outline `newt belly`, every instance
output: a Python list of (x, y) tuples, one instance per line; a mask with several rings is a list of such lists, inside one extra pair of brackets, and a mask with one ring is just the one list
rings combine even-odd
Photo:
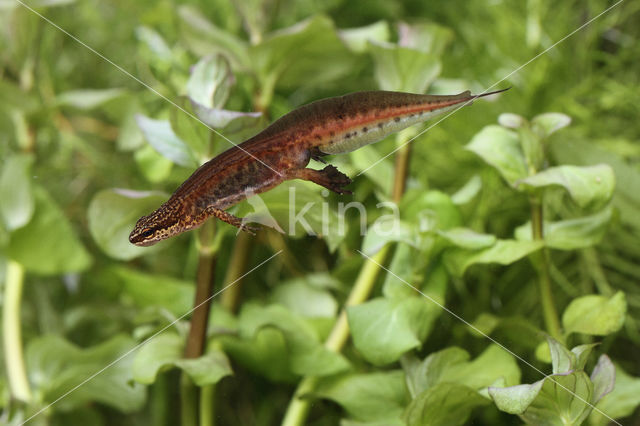
[(212, 216), (245, 230), (252, 232), (240, 219), (223, 210), (252, 195), (266, 191), (289, 179), (301, 179), (310, 181), (339, 193), (349, 193), (345, 188), (352, 181), (330, 164), (320, 171), (306, 168), (311, 158), (320, 160), (323, 155), (346, 153), (383, 139), (391, 134), (472, 101), (476, 98), (500, 92), (471, 95), (468, 91), (457, 95), (443, 96), (425, 95), (383, 91), (368, 91), (320, 100), (301, 107), (283, 116), (255, 136), (215, 157), (196, 170), (165, 203), (149, 215), (139, 219), (129, 238), (131, 243), (142, 246), (149, 245), (199, 226)]

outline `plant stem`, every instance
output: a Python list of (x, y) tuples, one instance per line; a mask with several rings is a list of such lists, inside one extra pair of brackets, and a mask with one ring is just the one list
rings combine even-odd
[(29, 383), (27, 377), (22, 348), (20, 307), (24, 280), (24, 269), (22, 265), (12, 260), (7, 260), (4, 302), (3, 311), (3, 331), (4, 353), (8, 382), (12, 397), (24, 402), (28, 402), (31, 398), (31, 393)]
[(150, 424), (154, 426), (167, 426), (171, 423), (172, 416), (170, 405), (166, 402), (170, 401), (171, 395), (171, 390), (169, 384), (167, 375), (161, 374), (157, 376), (155, 383), (149, 388), (149, 412)]
[[(544, 320), (546, 329), (553, 338), (561, 342), (564, 341), (562, 334), (551, 287), (551, 282), (549, 270), (549, 255), (547, 250), (544, 246), (541, 250), (532, 255), (532, 259), (538, 271), (540, 299), (542, 306)], [(538, 195), (532, 195), (530, 199), (532, 223), (532, 236), (534, 241), (542, 241), (544, 237), (542, 198)]]
[(399, 203), (400, 200), (405, 191), (409, 165), (409, 161), (411, 148), (411, 144), (406, 144), (397, 152), (395, 160), (395, 174), (394, 183), (392, 191), (392, 197), (395, 203)]
[[(208, 321), (211, 305), (211, 296), (213, 291), (215, 260), (215, 250), (214, 243), (215, 221), (209, 221), (202, 226), (198, 235), (199, 256), (194, 303), (194, 310), (191, 317), (190, 328), (184, 354), (185, 358), (197, 358), (203, 355), (205, 349)], [(182, 425), (197, 426), (197, 416), (198, 408), (197, 389), (187, 374), (182, 371), (181, 380), (181, 405)], [(207, 407), (199, 407), (203, 410), (212, 410), (214, 405), (209, 403)]]
[[(325, 343), (326, 348), (335, 352), (340, 352), (347, 340), (349, 335), (349, 329), (346, 312), (346, 307), (357, 305), (365, 301), (369, 295), (381, 270), (377, 263), (383, 264), (391, 246), (386, 244), (379, 252), (372, 256), (372, 260), (366, 259), (347, 300), (330, 334)], [(311, 404), (311, 400), (301, 398), (306, 394), (313, 390), (317, 382), (318, 377), (307, 376), (301, 380), (290, 403), (281, 426), (298, 426), (304, 424)]]
[(245, 273), (251, 248), (252, 236), (245, 232), (241, 232), (236, 238), (228, 268), (222, 285), (227, 285), (232, 282), (236, 283), (221, 294), (221, 305), (231, 312), (235, 312), (237, 308), (240, 295), (242, 282), (239, 278)]
[(187, 340), (185, 351), (185, 358), (195, 358), (199, 357), (203, 354), (206, 337), (208, 320), (211, 304), (210, 297), (213, 291), (213, 274), (215, 266), (215, 253), (213, 245), (213, 238), (215, 231), (215, 221), (208, 221), (201, 229), (199, 235), (199, 258), (194, 305), (194, 310), (192, 314), (189, 334)]
[(181, 426), (198, 426), (197, 417), (198, 407), (197, 390), (190, 378), (185, 372), (182, 372), (180, 380), (181, 418)]
[[(379, 264), (384, 264), (391, 245), (387, 244), (370, 259), (366, 259), (346, 302), (329, 336), (325, 342), (325, 348), (335, 352), (340, 352), (344, 346), (349, 336), (349, 329), (346, 310), (349, 306), (357, 305), (366, 301), (370, 294), (381, 270)], [(286, 411), (282, 426), (299, 426), (305, 423), (311, 404), (311, 399), (302, 399), (305, 395), (313, 391), (318, 381), (317, 377), (307, 376), (301, 380)], [(405, 191), (410, 153), (410, 145), (406, 144), (398, 152), (395, 163), (395, 172), (392, 196), (394, 202), (398, 203)]]
[(200, 391), (200, 426), (215, 426), (215, 416), (214, 418), (215, 410), (215, 384), (211, 384), (202, 387)]
[(600, 294), (607, 296), (611, 296), (614, 292), (608, 282), (600, 262), (597, 252), (593, 247), (589, 247), (580, 251), (586, 268), (589, 270), (591, 278), (592, 278)]

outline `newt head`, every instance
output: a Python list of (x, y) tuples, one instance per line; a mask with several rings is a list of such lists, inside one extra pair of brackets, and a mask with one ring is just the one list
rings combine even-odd
[(129, 236), (129, 241), (136, 246), (149, 246), (187, 230), (180, 219), (178, 215), (173, 215), (167, 208), (165, 204), (149, 215), (141, 217), (137, 222), (133, 230)]

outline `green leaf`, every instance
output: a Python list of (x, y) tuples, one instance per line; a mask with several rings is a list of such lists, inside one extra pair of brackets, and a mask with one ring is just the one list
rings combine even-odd
[(32, 155), (15, 154), (8, 157), (4, 162), (0, 178), (0, 215), (7, 230), (10, 231), (21, 227), (27, 224), (32, 217), (35, 205), (30, 176), (33, 159)]
[(224, 352), (209, 348), (203, 356), (192, 359), (181, 359), (176, 361), (175, 365), (187, 373), (192, 379), (197, 386), (204, 386), (217, 383), (222, 378), (233, 374), (229, 361)]
[(124, 267), (115, 267), (110, 270), (115, 275), (114, 280), (123, 284), (121, 297), (126, 300), (130, 300), (132, 303), (141, 308), (152, 307), (160, 307), (169, 311), (177, 317), (182, 315), (189, 311), (193, 304), (194, 290), (193, 282), (173, 278), (166, 275), (154, 274), (148, 274)]
[(244, 24), (246, 30), (252, 43), (256, 43), (262, 39), (265, 32), (272, 22), (274, 13), (271, 9), (271, 4), (266, 2), (265, 0), (248, 0), (237, 3), (235, 6)]
[(276, 85), (277, 87), (298, 89), (305, 86), (315, 86), (336, 80), (345, 75), (352, 69), (356, 59), (342, 42), (338, 36), (332, 21), (327, 16), (317, 15), (310, 19), (268, 35), (262, 42), (249, 48), (249, 54), (253, 67), (265, 88)]
[(336, 301), (328, 291), (313, 287), (303, 278), (298, 278), (279, 285), (273, 290), (272, 297), (273, 301), (284, 306), (297, 315), (308, 317), (324, 317), (333, 318), (337, 312), (338, 306)]
[(42, 397), (45, 404), (57, 401), (57, 410), (69, 410), (94, 401), (108, 405), (126, 413), (134, 412), (141, 409), (145, 402), (145, 390), (142, 386), (129, 383), (133, 357), (125, 355), (134, 347), (135, 342), (127, 336), (119, 335), (99, 345), (87, 348), (80, 348), (57, 336), (47, 335), (31, 340), (26, 351), (26, 362), (29, 367), (29, 374), (32, 385)]
[(165, 180), (171, 173), (173, 162), (160, 154), (149, 145), (146, 145), (135, 152), (134, 157), (135, 161), (147, 180), (154, 183), (161, 182)]
[(168, 159), (179, 165), (187, 167), (196, 167), (197, 165), (193, 154), (187, 145), (174, 133), (169, 122), (164, 120), (155, 120), (142, 115), (137, 115), (136, 118), (138, 125), (142, 131), (148, 143), (159, 153)]
[[(349, 368), (349, 362), (341, 355), (326, 349), (322, 343), (319, 335), (307, 321), (278, 305), (272, 305), (265, 307), (261, 307), (251, 304), (244, 304), (239, 320), (239, 331), (241, 339), (251, 342), (257, 340), (259, 331), (265, 328), (274, 328), (282, 332), (287, 347), (288, 367), (293, 374), (308, 375), (324, 375), (333, 374)], [(236, 345), (234, 349), (255, 351), (254, 347), (250, 345), (243, 347)], [(257, 354), (250, 355), (255, 363)]]
[(404, 243), (398, 243), (394, 252), (392, 260), (388, 267), (390, 273), (385, 275), (383, 287), (383, 293), (386, 298), (391, 299), (404, 299), (404, 298), (417, 295), (416, 288), (426, 295), (440, 303), (444, 303), (444, 300), (449, 277), (444, 268), (440, 263), (431, 266), (427, 269), (430, 260), (429, 257), (421, 254), (422, 252)]
[(379, 21), (366, 26), (339, 30), (339, 36), (349, 49), (357, 53), (364, 53), (368, 48), (368, 41), (384, 42), (388, 41), (390, 37), (390, 32), (388, 23), (385, 21)]
[(355, 420), (385, 422), (389, 424), (395, 424), (400, 417), (408, 401), (408, 397), (404, 380), (404, 374), (400, 371), (395, 371), (355, 374), (339, 375), (323, 379), (318, 384), (313, 394), (317, 396), (333, 400), (342, 406)]
[(580, 207), (594, 209), (601, 207), (607, 203), (612, 197), (615, 185), (615, 179), (613, 171), (609, 165), (603, 164), (592, 166), (587, 166), (581, 167), (568, 165), (549, 168), (534, 175), (524, 178), (517, 183), (518, 187), (535, 188), (541, 188), (553, 186), (562, 186), (567, 190), (572, 198)]
[(247, 71), (250, 67), (250, 63), (247, 43), (231, 33), (217, 27), (209, 21), (196, 9), (189, 5), (179, 5), (177, 10), (180, 26), (180, 31), (181, 37), (190, 49), (198, 55), (202, 57), (219, 53), (223, 53), (230, 61), (233, 66)]
[(533, 131), (541, 138), (545, 138), (549, 136), (553, 133), (567, 126), (571, 123), (571, 117), (561, 113), (550, 112), (538, 115), (531, 120), (531, 126)]
[(450, 243), (461, 248), (475, 250), (490, 247), (495, 244), (497, 240), (495, 236), (491, 234), (484, 234), (476, 232), (468, 228), (455, 228), (445, 231), (438, 231), (438, 234)]
[(520, 128), (528, 124), (527, 120), (523, 117), (517, 114), (511, 113), (501, 113), (498, 118), (498, 122), (501, 126), (515, 129)]
[(138, 383), (151, 384), (155, 382), (157, 375), (161, 372), (174, 367), (178, 367), (187, 373), (198, 387), (216, 383), (222, 378), (233, 373), (228, 360), (224, 353), (210, 346), (202, 357), (187, 359), (182, 358), (183, 354), (184, 338), (172, 333), (163, 333), (152, 338), (138, 350), (133, 365), (133, 377)]
[(176, 334), (170, 332), (166, 332), (152, 338), (146, 343), (136, 352), (132, 368), (133, 379), (138, 382), (144, 384), (151, 384), (155, 382), (157, 375), (161, 372), (174, 366), (174, 362), (181, 358), (183, 353), (184, 339)]
[[(612, 217), (613, 211), (612, 207), (610, 206), (593, 215), (579, 218), (566, 220), (555, 222), (544, 222), (544, 237), (545, 245), (550, 248), (562, 250), (572, 250), (591, 247), (599, 243), (605, 234)], [(515, 229), (515, 239), (523, 241), (532, 241), (531, 221)]]
[(609, 357), (603, 354), (599, 358), (597, 363), (590, 377), (591, 381), (593, 382), (594, 388), (592, 403), (596, 404), (599, 401), (606, 395), (613, 391), (616, 379), (615, 368)]
[(151, 147), (145, 144), (145, 141), (142, 133), (136, 122), (135, 113), (140, 107), (136, 101), (134, 100), (127, 106), (123, 108), (123, 117), (120, 121), (120, 125), (116, 143), (118, 149), (122, 151), (129, 151), (138, 149), (146, 145), (151, 149)]
[(560, 375), (552, 375), (532, 385), (522, 385), (504, 388), (489, 388), (489, 393), (500, 410), (514, 414), (519, 414), (526, 423), (541, 425), (564, 425), (571, 424), (580, 425), (590, 413), (593, 408), (589, 405), (593, 395), (593, 385), (586, 374), (582, 370), (568, 374)]
[(551, 337), (547, 337), (547, 341), (551, 358), (553, 374), (562, 374), (570, 372), (575, 369), (576, 361), (577, 361), (576, 354), (569, 350), (559, 342)]
[(202, 58), (192, 69), (191, 74), (186, 86), (187, 94), (192, 100), (208, 108), (221, 108), (226, 102), (229, 96), (232, 85), (234, 81), (229, 62), (223, 55), (218, 55)]
[(533, 241), (498, 240), (494, 245), (488, 248), (477, 250), (472, 250), (460, 248), (453, 248), (445, 251), (444, 260), (445, 264), (450, 272), (457, 276), (462, 276), (468, 267), (475, 264), (482, 264), (497, 263), (503, 265), (508, 265), (538, 250), (543, 246), (543, 242)]
[(374, 221), (366, 232), (362, 245), (362, 250), (366, 255), (371, 256), (379, 251), (389, 242), (400, 242), (415, 247), (419, 247), (419, 236), (415, 226), (404, 221), (399, 220), (391, 215), (383, 215)]
[(455, 205), (463, 205), (469, 202), (476, 197), (482, 188), (482, 180), (479, 175), (474, 175), (467, 183), (454, 194), (450, 197)]
[(402, 367), (406, 374), (407, 387), (414, 398), (426, 390), (446, 381), (450, 373), (460, 366), (468, 362), (470, 356), (465, 350), (458, 347), (450, 347), (439, 351), (432, 353), (421, 361), (411, 354), (408, 354), (402, 357), (401, 362)]
[(527, 177), (528, 171), (525, 159), (517, 133), (500, 126), (494, 125), (490, 125), (485, 127), (473, 137), (471, 141), (465, 148), (479, 155), (483, 160), (496, 169), (509, 184), (514, 185), (519, 181)]
[(424, 93), (430, 85), (441, 72), (441, 64), (437, 55), (409, 48), (388, 44), (370, 42), (369, 50), (374, 58), (374, 73), (380, 89), (384, 90), (401, 91), (413, 93)]
[(572, 348), (571, 351), (575, 356), (576, 358), (573, 368), (579, 370), (584, 370), (588, 357), (591, 353), (594, 347), (595, 347), (599, 344), (595, 343), (593, 344), (586, 344), (577, 346)]
[(68, 219), (60, 208), (43, 188), (34, 185), (35, 210), (31, 221), (26, 225), (14, 231), (11, 235), (7, 255), (14, 260), (22, 264), (30, 272), (49, 275), (81, 271), (89, 267), (92, 259), (76, 235)]
[(453, 31), (447, 27), (431, 22), (413, 23), (410, 25), (401, 21), (398, 25), (399, 38), (398, 43), (400, 46), (412, 48), (426, 53), (438, 56), (443, 55), (445, 47), (450, 44), (454, 37)]
[(621, 290), (610, 298), (599, 295), (587, 295), (573, 300), (565, 310), (562, 317), (562, 324), (567, 334), (574, 332), (592, 335), (599, 335), (604, 336), (615, 332), (621, 329), (624, 323), (627, 309), (627, 304), (625, 294)]
[[(620, 366), (615, 366), (615, 385), (612, 391), (601, 399), (597, 404), (597, 408), (611, 418), (618, 419), (631, 415), (640, 404), (640, 378), (635, 377), (628, 375)], [(588, 420), (590, 425), (595, 426), (604, 426), (610, 424), (610, 420), (594, 409)]]
[(144, 254), (148, 254), (154, 252), (164, 245), (142, 248), (129, 243), (128, 237), (139, 217), (148, 214), (166, 200), (165, 196), (154, 193), (139, 192), (123, 190), (107, 189), (96, 194), (91, 201), (87, 213), (90, 233), (97, 244), (105, 253), (114, 258), (124, 260), (129, 260)]
[(620, 214), (621, 223), (640, 229), (640, 215), (636, 214), (640, 207), (640, 196), (637, 190), (640, 185), (640, 171), (630, 163), (621, 155), (616, 154), (612, 151), (601, 148), (591, 142), (583, 142), (572, 140), (550, 146), (556, 159), (561, 162), (576, 164), (592, 164), (601, 162), (609, 164), (613, 168), (618, 184), (615, 189), (615, 195), (612, 202)]
[(451, 347), (431, 354), (421, 362), (409, 356), (402, 357), (402, 365), (407, 375), (407, 381), (408, 387), (414, 397), (425, 391), (441, 383), (453, 383), (467, 386), (473, 390), (478, 390), (488, 387), (500, 379), (507, 385), (514, 385), (520, 381), (520, 371), (513, 356), (497, 345), (491, 345), (473, 361), (469, 361), (469, 354), (463, 349), (456, 347)]
[(145, 26), (138, 26), (135, 30), (136, 38), (142, 42), (149, 50), (152, 53), (155, 60), (164, 63), (169, 64), (172, 60), (172, 53), (170, 48), (164, 39), (161, 34), (160, 34), (152, 28)]
[(462, 425), (467, 421), (472, 410), (477, 407), (488, 405), (489, 401), (474, 390), (467, 386), (451, 383), (442, 383), (424, 391), (410, 403), (405, 412), (403, 418), (408, 426)]
[[(188, 155), (196, 160), (197, 164), (201, 164), (207, 161), (211, 157), (210, 146), (210, 137), (209, 139), (210, 130), (207, 126), (198, 120), (192, 109), (192, 102), (186, 97), (181, 97), (176, 100), (176, 104), (180, 106), (180, 108), (175, 107), (170, 109), (170, 124), (171, 128), (178, 140), (183, 142), (187, 148)], [(179, 161), (173, 160), (179, 164)], [(140, 122), (140, 117), (137, 121)]]
[(538, 395), (544, 383), (544, 379), (532, 384), (525, 384), (502, 388), (490, 387), (489, 389), (489, 393), (498, 408), (502, 411), (512, 414), (523, 414)]
[(423, 297), (411, 297), (401, 300), (390, 300), (383, 298), (374, 299), (359, 305), (348, 307), (347, 314), (352, 337), (356, 348), (364, 358), (375, 365), (384, 365), (395, 361), (407, 351), (420, 345), (442, 309)]
[(110, 88), (108, 89), (86, 89), (74, 90), (62, 93), (57, 96), (57, 104), (64, 106), (71, 106), (78, 109), (89, 110), (100, 106), (108, 102), (125, 94), (124, 89), (114, 88)]
[(569, 351), (564, 345), (549, 336), (546, 336), (546, 341), (539, 344), (536, 350), (536, 357), (544, 362), (552, 364), (553, 373), (558, 374), (567, 373), (576, 370), (583, 370), (589, 356), (592, 350), (598, 344), (588, 344), (576, 346)]
[(460, 210), (454, 203), (449, 195), (440, 191), (432, 190), (427, 192), (420, 190), (413, 190), (407, 192), (403, 198), (400, 207), (400, 211), (402, 219), (412, 224), (416, 224), (420, 231), (428, 231), (447, 230), (461, 226), (462, 220)]
[[(251, 112), (249, 113), (219, 109), (208, 108), (192, 100), (191, 106), (196, 116), (210, 127), (219, 131), (224, 137), (229, 139), (234, 142), (239, 143), (256, 134), (263, 128), (265, 120), (261, 112)], [(226, 149), (231, 146), (228, 141), (225, 141), (220, 145)]]
[[(390, 195), (393, 183), (393, 175), (394, 171), (392, 162), (387, 159), (380, 160), (380, 154), (373, 145), (364, 146), (348, 154), (350, 158), (359, 173), (364, 170), (364, 175), (377, 185), (383, 193), (383, 194)], [(376, 162), (375, 167), (369, 167)]]
[(503, 379), (506, 386), (514, 385), (520, 382), (520, 371), (514, 356), (498, 345), (492, 344), (471, 362), (466, 362), (454, 368), (443, 377), (444, 381), (463, 384), (473, 389), (477, 390), (488, 387), (494, 383), (499, 379)]
[(223, 336), (221, 340), (226, 353), (239, 364), (251, 371), (275, 382), (293, 382), (297, 377), (291, 370), (290, 359), (292, 355), (284, 332), (274, 327), (266, 327), (258, 330), (251, 336), (244, 336), (240, 338)]

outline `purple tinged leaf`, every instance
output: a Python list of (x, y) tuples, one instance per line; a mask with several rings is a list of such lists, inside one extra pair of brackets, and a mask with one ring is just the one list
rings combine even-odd
[(572, 353), (575, 354), (576, 360), (573, 369), (579, 370), (583, 370), (587, 360), (593, 348), (599, 344), (595, 343), (591, 344), (580, 345), (573, 348), (571, 350)]
[[(226, 110), (222, 109), (210, 108), (197, 102), (197, 101), (191, 98), (191, 103), (196, 116), (206, 124), (216, 129), (223, 129), (233, 124), (235, 125), (226, 131), (233, 133), (242, 127), (256, 123), (261, 120), (262, 114), (259, 112), (243, 112)], [(236, 123), (236, 119), (241, 121)]]
[(594, 385), (592, 403), (595, 404), (603, 397), (609, 393), (614, 389), (616, 373), (615, 368), (609, 357), (603, 354), (599, 358), (598, 362), (593, 371), (590, 378)]
[(576, 355), (570, 351), (560, 343), (554, 339), (548, 336), (547, 339), (551, 356), (552, 362), (553, 374), (558, 374), (567, 373), (575, 369), (574, 365), (576, 364)]
[(186, 87), (188, 96), (194, 101), (208, 108), (220, 108), (225, 104), (229, 96), (231, 87), (234, 83), (234, 79), (229, 62), (223, 55), (219, 54), (214, 56), (205, 57), (192, 67), (191, 74)]
[(544, 379), (532, 384), (527, 384), (519, 385), (503, 388), (489, 387), (488, 392), (498, 408), (502, 411), (513, 414), (523, 414), (538, 395), (544, 383)]

